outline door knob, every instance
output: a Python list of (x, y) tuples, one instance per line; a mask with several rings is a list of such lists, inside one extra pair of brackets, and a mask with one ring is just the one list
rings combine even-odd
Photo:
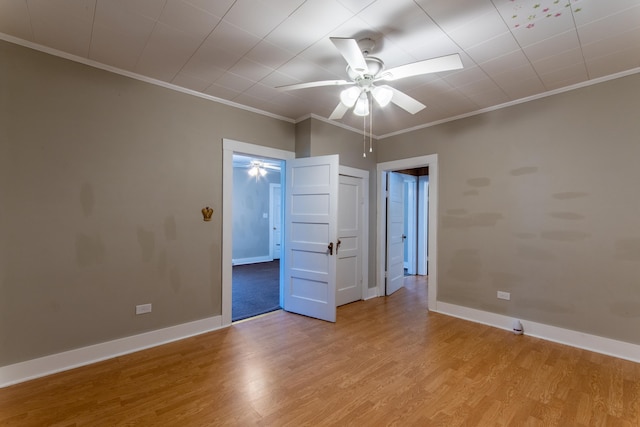
[(339, 238), (336, 245), (336, 254), (338, 254), (339, 248), (341, 244), (341, 240)]
[(329, 254), (329, 255), (333, 255), (333, 246), (334, 246), (333, 242), (330, 242), (328, 246)]

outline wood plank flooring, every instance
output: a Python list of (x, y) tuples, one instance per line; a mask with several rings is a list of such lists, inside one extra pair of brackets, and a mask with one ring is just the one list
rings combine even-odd
[(396, 425), (445, 426), (640, 426), (640, 364), (605, 356), (437, 314), (426, 312), (426, 281), (409, 276), (405, 287), (392, 296), (353, 303), (339, 308), (336, 325), (280, 311), (221, 330), (40, 379), (0, 389), (0, 426), (253, 426)]

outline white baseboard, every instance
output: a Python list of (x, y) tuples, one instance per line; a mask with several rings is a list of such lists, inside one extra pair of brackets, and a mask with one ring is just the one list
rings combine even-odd
[(374, 288), (366, 288), (364, 291), (364, 300), (366, 300), (378, 297), (377, 287), (372, 287)]
[(274, 259), (269, 256), (259, 256), (261, 257), (240, 258), (236, 259), (232, 259), (232, 265), (241, 265), (250, 264), (274, 261), (272, 260)]
[[(640, 345), (630, 343), (584, 333), (530, 321), (519, 319), (523, 326), (524, 334), (550, 341), (635, 362), (640, 363)], [(502, 315), (438, 301), (436, 312), (511, 331), (514, 318)]]
[(222, 328), (221, 316), (212, 317), (161, 329), (129, 337), (119, 339), (26, 361), (6, 366), (0, 367), (0, 388), (52, 374), (142, 350)]

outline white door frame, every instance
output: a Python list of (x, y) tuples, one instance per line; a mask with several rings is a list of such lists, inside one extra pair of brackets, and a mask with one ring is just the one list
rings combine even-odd
[(362, 246), (361, 244), (362, 268), (361, 300), (365, 300), (370, 298), (368, 285), (369, 281), (368, 275), (369, 269), (369, 190), (369, 171), (345, 166), (339, 166), (339, 174), (362, 179), (363, 189), (363, 202), (362, 217), (360, 218), (362, 226)]
[(437, 258), (438, 250), (437, 246), (438, 200), (438, 158), (437, 154), (423, 156), (380, 163), (377, 164), (377, 185), (378, 190), (377, 217), (377, 242), (376, 263), (378, 267), (376, 275), (377, 292), (379, 296), (385, 295), (385, 286), (384, 282), (385, 274), (386, 234), (386, 173), (392, 171), (424, 167), (429, 167), (428, 244), (429, 248), (428, 269), (429, 274), (428, 295), (428, 310), (437, 311)]
[[(222, 326), (229, 326), (232, 322), (232, 255), (233, 239), (231, 226), (233, 215), (232, 207), (233, 203), (232, 197), (233, 185), (233, 154), (246, 154), (259, 157), (265, 157), (284, 161), (295, 158), (295, 153), (293, 152), (227, 139), (223, 139), (223, 182), (222, 215), (222, 295), (221, 308)], [(285, 174), (281, 173), (281, 183), (286, 179)], [(282, 277), (282, 267), (280, 273)]]

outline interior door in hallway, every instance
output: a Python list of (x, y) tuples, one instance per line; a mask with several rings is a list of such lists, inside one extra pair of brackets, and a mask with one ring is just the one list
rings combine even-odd
[(337, 234), (339, 157), (335, 155), (287, 160), (286, 165), (285, 218), (285, 268), (283, 289), (284, 297), (284, 310), (333, 322), (336, 320), (336, 253)]
[(270, 184), (270, 212), (269, 216), (270, 226), (270, 242), (272, 259), (280, 259), (281, 255), (281, 211), (282, 205), (281, 188), (281, 184)]
[(406, 238), (404, 234), (404, 180), (401, 174), (393, 172), (387, 174), (388, 180), (387, 210), (386, 267), (386, 296), (395, 292), (403, 286), (404, 272), (404, 239)]
[(336, 301), (338, 306), (362, 299), (362, 235), (363, 183), (362, 179), (344, 175), (340, 175), (339, 181), (338, 220), (338, 239), (336, 251), (337, 260)]

